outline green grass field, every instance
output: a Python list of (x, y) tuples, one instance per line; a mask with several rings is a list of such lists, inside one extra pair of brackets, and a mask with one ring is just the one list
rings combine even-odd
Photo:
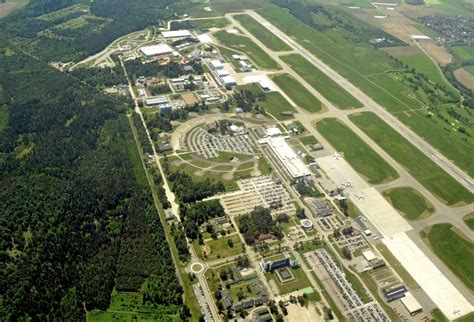
[(399, 163), (406, 168), (408, 172), (431, 192), (447, 205), (466, 204), (474, 202), (474, 196), (465, 188), (409, 142), (376, 115), (368, 112), (364, 112), (356, 115), (351, 115), (350, 119), (370, 137), (393, 158)]
[(447, 90), (454, 91), (451, 84), (447, 82), (441, 72), (432, 60), (428, 57), (421, 51), (417, 54), (408, 56), (402, 56), (398, 58), (410, 67), (415, 69), (416, 71), (425, 75), (432, 81), (436, 83), (441, 86), (444, 86)]
[(278, 277), (276, 272), (267, 273), (267, 278), (273, 279), (277, 285), (280, 292), (280, 294), (285, 294), (311, 286), (311, 284), (306, 275), (301, 268), (292, 269), (290, 268), (293, 273), (295, 277), (295, 280), (283, 283), (281, 283)]
[[(441, 119), (427, 118), (426, 111), (415, 111), (429, 104), (429, 94), (420, 89), (416, 91), (409, 86), (400, 75), (386, 71), (400, 70), (400, 66), (381, 51), (360, 42), (352, 41), (350, 33), (342, 31), (331, 31), (321, 32), (304, 24), (286, 11), (278, 7), (269, 5), (257, 12), (263, 16), (273, 24), (352, 83), (390, 112), (395, 114), (399, 119), (419, 135), (424, 137), (426, 141), (440, 151), (470, 175), (474, 177), (474, 163), (471, 158), (474, 153), (473, 139), (454, 130), (450, 129), (450, 125)], [(450, 115), (446, 116), (443, 106), (442, 111), (444, 116), (451, 122), (456, 123)], [(454, 110), (458, 113), (464, 112), (458, 105), (454, 105)]]
[[(220, 237), (216, 240), (211, 240), (205, 241), (205, 245), (201, 246), (196, 241), (192, 244), (197, 253), (199, 257), (203, 260), (209, 261), (214, 260), (219, 258), (223, 258), (239, 254), (242, 252), (242, 244), (239, 236), (235, 234), (230, 236), (224, 236)], [(228, 240), (232, 240), (233, 244), (233, 247), (231, 247), (227, 244)], [(207, 257), (206, 258), (205, 253), (208, 253)]]
[(288, 74), (277, 74), (279, 75), (272, 76), (272, 80), (292, 99), (295, 104), (309, 112), (315, 113), (321, 111), (322, 105), (320, 101), (295, 79)]
[(288, 51), (292, 49), (276, 36), (263, 26), (250, 16), (245, 14), (243, 15), (237, 15), (233, 17), (240, 22), (242, 26), (255, 36), (258, 40), (262, 42), (265, 46), (274, 51)]
[(341, 87), (328, 77), (312, 64), (299, 54), (284, 55), (280, 58), (285, 62), (310, 84), (315, 89), (319, 92), (340, 109), (347, 109), (360, 107), (363, 105)]
[(474, 45), (465, 45), (461, 46), (455, 46), (451, 47), (452, 52), (453, 52), (455, 57), (463, 62), (466, 61), (474, 60)]
[(464, 69), (470, 74), (474, 76), (474, 65), (471, 65), (463, 67), (463, 69)]
[(272, 58), (248, 37), (229, 33), (225, 30), (221, 30), (213, 34), (219, 41), (223, 46), (229, 47), (233, 49), (241, 52), (248, 56), (257, 66), (263, 69), (277, 70), (281, 68)]
[(286, 99), (278, 92), (269, 92), (265, 94), (266, 96), (266, 100), (259, 103), (263, 108), (266, 112), (271, 114), (279, 120), (286, 120), (294, 118), (291, 116), (282, 115), (281, 112), (296, 112)]
[(470, 229), (474, 231), (474, 212), (472, 212), (464, 217), (463, 219), (466, 224)]
[(437, 224), (430, 227), (424, 231), (425, 236), (424, 236), (434, 252), (459, 278), (469, 289), (474, 290), (474, 244), (457, 233), (450, 224)]
[(398, 188), (390, 189), (383, 192), (384, 197), (407, 219), (411, 220), (415, 220), (423, 218), (428, 216), (432, 214), (435, 210), (432, 204), (422, 195), (417, 191), (409, 187), (400, 187)]
[(229, 20), (223, 17), (219, 18), (204, 19), (196, 20), (189, 20), (188, 22), (196, 29), (202, 29), (204, 30), (212, 28), (223, 28), (230, 24)]
[(301, 143), (306, 146), (316, 144), (318, 143), (318, 140), (312, 135), (308, 135), (310, 136), (301, 137), (300, 140)]
[(341, 121), (334, 118), (327, 118), (320, 121), (316, 124), (316, 128), (329, 142), (337, 151), (342, 153), (349, 164), (370, 183), (376, 184), (390, 181), (398, 177), (397, 172), (371, 148)]

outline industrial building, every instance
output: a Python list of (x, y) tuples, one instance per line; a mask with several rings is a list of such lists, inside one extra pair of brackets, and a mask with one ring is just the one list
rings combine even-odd
[(401, 285), (401, 286), (394, 287), (389, 289), (383, 290), (383, 294), (385, 299), (387, 302), (391, 302), (401, 298), (404, 297), (407, 290), (405, 286)]
[(141, 47), (140, 50), (146, 57), (163, 56), (169, 55), (173, 53), (173, 50), (170, 46), (166, 44), (161, 43), (154, 45)]
[(313, 208), (318, 216), (325, 217), (331, 216), (333, 214), (333, 210), (329, 207), (326, 201), (324, 200), (316, 199), (318, 200), (314, 200), (312, 203)]
[(272, 136), (259, 140), (259, 144), (267, 144), (271, 149), (278, 159), (278, 161), (282, 164), (284, 168), (292, 179), (300, 178), (311, 175), (311, 172), (302, 159), (300, 159), (294, 151), (288, 144), (283, 136)]
[(277, 255), (269, 257), (262, 259), (261, 264), (260, 264), (263, 269), (268, 272), (270, 272), (277, 269), (288, 266), (295, 268), (299, 266), (298, 260), (294, 260), (285, 254), (280, 254), (282, 255)]
[(404, 297), (400, 300), (403, 305), (407, 310), (411, 316), (414, 316), (423, 311), (422, 307), (418, 301), (416, 299), (411, 293), (407, 292)]
[(165, 40), (170, 41), (175, 41), (192, 37), (192, 34), (187, 30), (176, 30), (174, 31), (163, 31), (162, 34)]
[(145, 101), (147, 106), (150, 107), (155, 106), (159, 108), (160, 110), (160, 112), (170, 112), (171, 110), (171, 106), (169, 100), (167, 96), (158, 96), (158, 97), (147, 99)]

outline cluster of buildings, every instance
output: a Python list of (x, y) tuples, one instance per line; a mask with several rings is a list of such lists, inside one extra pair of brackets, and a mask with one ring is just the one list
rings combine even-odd
[(263, 305), (267, 303), (269, 299), (267, 293), (265, 289), (259, 282), (251, 283), (251, 287), (256, 295), (255, 297), (239, 300), (241, 301), (234, 301), (233, 297), (232, 297), (230, 289), (225, 289), (220, 291), (222, 301), (224, 308), (228, 310), (233, 310), (236, 314), (244, 310)]
[(240, 68), (238, 69), (242, 72), (250, 72), (252, 71), (252, 67), (251, 64), (250, 64), (239, 55), (235, 54), (233, 56), (232, 54), (232, 59), (238, 61)]
[(304, 162), (295, 152), (289, 145), (286, 141), (287, 137), (282, 136), (281, 131), (277, 128), (270, 128), (266, 130), (267, 137), (259, 140), (259, 144), (268, 146), (274, 154), (284, 169), (291, 179), (295, 179), (302, 178), (307, 176), (311, 176), (311, 172), (307, 166)]
[(224, 87), (228, 89), (230, 89), (235, 86), (237, 85), (236, 81), (234, 77), (230, 76), (230, 72), (226, 69), (224, 68), (224, 64), (219, 60), (218, 59), (214, 59), (209, 62), (209, 65), (214, 75), (220, 84)]
[(446, 36), (450, 41), (457, 42), (463, 42), (467, 43), (473, 40), (474, 36), (474, 28), (471, 27), (474, 25), (474, 19), (462, 16), (446, 15), (428, 15), (426, 16), (418, 17), (417, 20), (427, 26), (431, 29), (437, 32)]
[(262, 259), (260, 264), (261, 268), (267, 272), (271, 272), (278, 269), (285, 267), (297, 268), (299, 266), (299, 262), (297, 260), (293, 259), (285, 253), (281, 254), (265, 258)]

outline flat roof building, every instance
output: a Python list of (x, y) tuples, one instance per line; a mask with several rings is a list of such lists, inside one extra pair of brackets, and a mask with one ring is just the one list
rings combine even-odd
[(272, 128), (268, 128), (265, 130), (265, 134), (268, 136), (277, 136), (282, 135), (282, 134), (281, 130), (277, 127), (270, 127)]
[(404, 297), (400, 300), (403, 305), (407, 310), (411, 316), (413, 316), (423, 311), (422, 307), (420, 304), (412, 294), (408, 292), (406, 292)]
[(211, 60), (209, 64), (210, 64), (211, 68), (215, 70), (221, 69), (223, 68), (223, 64), (220, 60), (214, 59), (215, 60)]
[(221, 78), (223, 86), (227, 88), (230, 88), (237, 85), (235, 78), (231, 76), (224, 76)]
[(162, 34), (165, 39), (173, 41), (187, 38), (192, 37), (192, 34), (187, 30), (175, 30), (173, 31), (163, 31)]
[(289, 146), (284, 137), (280, 136), (274, 136), (268, 137), (259, 142), (267, 143), (277, 157), (280, 162), (284, 167), (288, 173), (293, 179), (308, 176), (312, 174), (309, 169), (303, 161), (297, 155), (291, 147)]
[(173, 53), (173, 49), (169, 46), (166, 44), (161, 43), (154, 45), (141, 47), (140, 50), (144, 55), (148, 57), (159, 56), (169, 55)]

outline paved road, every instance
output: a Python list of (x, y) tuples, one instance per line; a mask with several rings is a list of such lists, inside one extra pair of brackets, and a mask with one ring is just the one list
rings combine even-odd
[[(416, 180), (397, 162), (350, 120), (348, 116), (352, 113), (358, 113), (364, 111), (369, 111), (369, 107), (365, 107), (353, 110), (341, 110), (337, 108), (309, 84), (283, 61), (279, 58), (279, 53), (272, 51), (264, 46), (260, 41), (249, 32), (245, 28), (241, 27), (240, 30), (268, 53), (282, 68), (282, 72), (288, 73), (298, 81), (312, 94), (321, 101), (328, 110), (316, 114), (310, 113), (294, 105), (296, 111), (295, 118), (302, 123), (309, 133), (315, 135), (318, 139), (326, 148), (332, 152), (336, 152), (326, 140), (317, 131), (314, 126), (314, 122), (320, 119), (328, 117), (335, 117), (340, 119), (389, 164), (398, 172), (399, 176), (397, 180), (385, 185), (384, 188), (390, 188), (398, 186), (408, 186), (417, 190), (421, 193), (434, 205), (436, 212), (433, 216), (438, 216), (448, 222), (456, 226), (468, 236), (473, 237), (473, 233), (460, 219), (462, 215), (474, 211), (474, 205), (467, 205), (463, 207), (456, 208), (448, 207)], [(237, 26), (241, 26), (233, 17), (232, 14), (225, 15), (231, 22)], [(252, 11), (249, 12), (253, 15), (262, 18)], [(429, 218), (425, 219), (428, 223)], [(276, 33), (277, 37), (280, 34)]]
[[(433, 161), (469, 190), (474, 193), (474, 181), (471, 177), (449, 160), (443, 156), (435, 149), (416, 134), (395, 117), (374, 101), (367, 95), (312, 54), (306, 49), (277, 28), (253, 10), (247, 10), (246, 12), (266, 28), (309, 61), (348, 92), (350, 93), (368, 108), (372, 112), (376, 114), (384, 120), (393, 128), (414, 145)], [(226, 15), (228, 18), (230, 15)]]

